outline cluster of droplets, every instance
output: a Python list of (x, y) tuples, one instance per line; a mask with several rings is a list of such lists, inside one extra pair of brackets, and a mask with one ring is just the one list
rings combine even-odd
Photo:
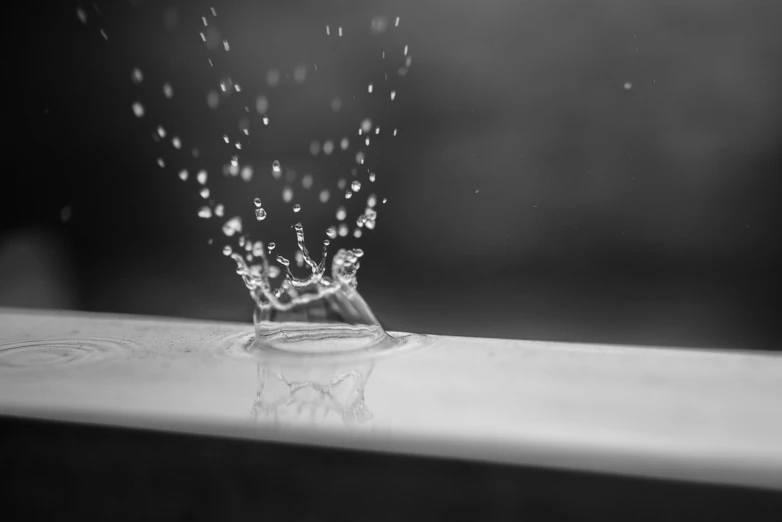
[[(313, 156), (348, 153), (351, 181), (341, 177), (336, 181), (336, 188), (345, 200), (355, 201), (358, 195), (369, 192), (362, 210), (351, 227), (346, 206), (340, 206), (336, 211), (337, 223), (326, 228), (322, 260), (314, 264), (303, 244), (303, 229), (300, 223), (296, 225), (299, 248), (294, 259), (297, 267), (309, 266), (313, 275), (301, 281), (292, 276), (290, 260), (281, 255), (275, 256), (277, 266), (269, 262), (266, 255), (275, 249), (275, 242), (252, 241), (240, 215), (226, 216), (226, 205), (216, 199), (209, 185), (211, 178), (206, 169), (198, 169), (194, 177), (186, 167), (178, 170), (178, 178), (185, 183), (195, 179), (197, 193), (202, 201), (197, 210), (197, 217), (206, 220), (220, 219), (224, 240), (222, 254), (232, 257), (239, 265), (239, 271), (254, 297), (280, 305), (283, 293), (295, 301), (296, 289), (304, 285), (320, 284), (325, 288), (332, 288), (336, 284), (323, 276), (328, 247), (331, 240), (350, 235), (358, 239), (365, 230), (373, 230), (376, 225), (378, 196), (364, 187), (377, 181), (377, 173), (366, 166), (367, 156), (374, 141), (382, 137), (381, 128), (369, 118), (363, 118), (356, 126), (358, 138), (354, 142), (347, 136), (322, 140), (309, 140), (309, 153)], [(237, 178), (249, 183), (259, 179), (255, 172), (265, 170), (241, 160), (241, 154), (251, 147), (250, 132), (253, 118), (259, 118), (265, 128), (269, 126), (270, 97), (263, 92), (252, 95), (250, 104), (244, 106), (235, 133), (220, 134), (221, 147), (229, 147), (228, 161), (221, 167), (224, 178)], [(279, 193), (282, 200), (295, 215), (305, 210), (297, 198), (304, 200), (307, 192), (314, 191), (320, 204), (325, 204), (335, 198), (333, 186), (309, 172), (300, 177), (294, 168), (284, 168), (279, 159), (271, 163), (271, 179), (284, 183)], [(215, 23), (217, 12), (212, 8), (201, 19), (200, 38), (210, 54), (206, 61), (212, 68), (219, 53), (231, 52), (231, 45), (221, 34)], [(230, 77), (224, 76), (206, 94), (206, 104), (211, 109), (218, 109), (229, 96), (248, 97), (248, 91)], [(364, 253), (359, 250), (340, 250), (333, 259), (335, 280), (354, 286), (358, 259)], [(153, 126), (152, 139), (158, 143), (167, 143), (180, 154), (186, 154), (185, 143), (181, 137), (160, 124)], [(376, 96), (386, 92), (388, 103), (397, 102), (397, 90), (382, 88), (382, 83), (369, 82), (366, 94)], [(272, 68), (267, 71), (265, 81), (270, 89), (278, 86), (284, 77), (290, 79), (291, 75)], [(372, 34), (379, 34), (387, 31), (392, 22), (384, 17), (376, 17), (371, 22)], [(299, 64), (292, 71), (293, 81), (298, 84), (305, 82), (310, 72), (308, 65)], [(406, 44), (403, 50), (397, 50), (404, 64), (395, 71), (405, 77), (412, 62)], [(259, 197), (255, 197), (253, 210), (257, 222), (265, 221), (269, 214)], [(136, 118), (148, 118), (147, 111), (139, 99), (130, 106)], [(174, 97), (174, 88), (168, 81), (160, 85), (160, 92), (167, 101)], [(342, 111), (346, 103), (338, 95), (329, 101), (331, 110), (335, 113)], [(134, 67), (130, 75), (134, 85), (141, 85), (145, 80), (142, 70)], [(283, 269), (287, 275), (278, 289), (272, 290), (267, 280), (277, 278)], [(335, 31), (327, 25), (326, 36), (346, 37), (342, 27), (337, 26)], [(189, 150), (193, 158), (199, 159), (199, 148), (194, 147)], [(167, 161), (160, 157), (156, 161), (160, 168), (166, 168)], [(393, 27), (399, 27), (400, 20), (398, 16), (393, 22)], [(398, 136), (395, 127), (389, 134), (393, 137)], [(386, 60), (387, 52), (382, 50), (381, 60)], [(388, 82), (388, 72), (382, 77)]]

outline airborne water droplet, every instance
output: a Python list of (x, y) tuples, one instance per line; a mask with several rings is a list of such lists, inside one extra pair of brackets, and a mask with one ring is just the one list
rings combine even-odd
[(340, 221), (344, 221), (346, 218), (347, 214), (346, 210), (344, 206), (339, 206), (336, 212), (336, 218)]
[(347, 137), (343, 137), (340, 143), (340, 146), (342, 150), (347, 150), (347, 149), (349, 146), (349, 141)]
[(222, 230), (225, 235), (229, 237), (242, 232), (242, 221), (239, 216), (235, 216), (227, 221), (223, 226)]
[(221, 204), (217, 204), (215, 207), (214, 211), (215, 215), (219, 217), (223, 217), (224, 215), (224, 206)]
[(297, 213), (301, 210), (301, 206), (299, 204), (295, 204), (293, 207), (293, 212)]
[(276, 248), (276, 244), (274, 242), (270, 242), (269, 244), (268, 242), (267, 248), (270, 253)]
[(232, 254), (232, 249), (230, 246), (226, 245), (227, 246), (224, 246), (222, 251), (225, 256), (228, 256)]
[(265, 219), (267, 215), (266, 211), (262, 208), (259, 208), (255, 210), (255, 214), (257, 221), (261, 221)]
[(207, 172), (204, 170), (200, 170), (197, 174), (197, 180), (199, 184), (204, 185), (206, 184), (207, 180)]
[(345, 199), (351, 199), (353, 194), (350, 190), (347, 190), (345, 193)]
[(211, 209), (207, 206), (202, 206), (198, 213), (199, 217), (207, 219), (212, 217), (212, 213)]
[(376, 174), (374, 172), (370, 172), (369, 176), (368, 177), (370, 182), (374, 182), (376, 178)]
[(325, 203), (329, 201), (330, 195), (329, 191), (327, 189), (323, 189), (320, 193), (319, 195), (319, 199), (321, 203)]
[(360, 181), (356, 180), (354, 180), (351, 184), (351, 188), (354, 192), (358, 192), (361, 188), (361, 184)]
[(254, 201), (254, 205), (259, 208), (262, 206), (262, 202), (260, 198), (255, 198)]
[(340, 237), (344, 237), (348, 235), (349, 229), (346, 223), (340, 223), (338, 233)]
[(312, 187), (313, 182), (313, 178), (311, 174), (306, 174), (302, 179), (302, 186), (304, 189), (308, 189)]
[(291, 187), (287, 186), (283, 188), (282, 194), (282, 198), (284, 202), (288, 203), (292, 200), (293, 196), (293, 191)]
[(140, 84), (143, 80), (143, 75), (142, 71), (138, 68), (134, 68), (131, 73), (131, 78), (134, 84)]
[(182, 181), (186, 181), (188, 178), (188, 171), (185, 169), (184, 169), (180, 171), (178, 175), (179, 177)]
[(209, 188), (205, 187), (200, 190), (200, 194), (203, 199), (207, 199), (209, 197), (210, 193), (210, 192)]
[(134, 102), (132, 106), (133, 111), (135, 116), (139, 118), (143, 117), (145, 113), (145, 111), (143, 105), (139, 102)]
[(330, 155), (333, 151), (334, 145), (332, 141), (331, 140), (327, 140), (323, 145), (323, 151), (325, 155)]
[(326, 233), (327, 236), (332, 239), (336, 238), (337, 234), (335, 227), (331, 226), (327, 228)]
[(166, 98), (172, 98), (173, 94), (173, 90), (170, 84), (168, 83), (167, 83), (163, 85), (163, 92)]

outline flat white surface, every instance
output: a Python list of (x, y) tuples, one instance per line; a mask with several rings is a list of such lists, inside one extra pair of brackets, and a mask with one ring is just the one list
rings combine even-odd
[[(300, 365), (294, 368), (260, 364), (246, 353), (226, 350), (251, 331), (251, 325), (79, 314), (0, 310), (0, 351), (10, 343), (25, 340), (121, 339), (122, 349), (93, 363), (13, 367), (0, 364), (0, 414), (12, 415), (404, 453), (782, 489), (782, 357), (776, 354), (539, 342), (437, 336), (424, 346), (415, 346), (368, 361)], [(335, 385), (328, 400), (314, 390), (353, 370), (365, 378), (363, 405), (372, 415), (363, 423), (342, 415), (356, 404), (358, 379)], [(268, 375), (263, 394), (267, 410), (254, 412), (260, 374)], [(310, 384), (292, 395), (273, 373)]]

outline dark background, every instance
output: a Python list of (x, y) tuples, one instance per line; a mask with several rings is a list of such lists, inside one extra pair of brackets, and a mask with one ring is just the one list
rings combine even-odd
[[(385, 326), (393, 330), (475, 336), (778, 350), (778, 295), (774, 289), (780, 253), (778, 240), (782, 122), (782, 7), (775, 2), (510, 0), (428, 2), (310, 1), (231, 2), (220, 6), (212, 23), (231, 44), (231, 51), (209, 50), (199, 38), (200, 18), (212, 3), (137, 0), (83, 4), (88, 24), (78, 21), (75, 4), (28, 2), (15, 22), (19, 50), (18, 93), (7, 98), (11, 111), (23, 118), (6, 140), (13, 170), (6, 172), (4, 198), (8, 214), (0, 234), (0, 305), (79, 309), (250, 322), (252, 304), (230, 261), (220, 254), (219, 225), (195, 217), (199, 202), (194, 181), (183, 184), (175, 174), (182, 165), (197, 171), (197, 161), (149, 138), (159, 123), (184, 139), (186, 152), (196, 143), (222, 200), (248, 215), (257, 194), (272, 208), (259, 238), (276, 241), (283, 255), (293, 256), (292, 213), (285, 214), (268, 166), (276, 158), (300, 171), (319, 169), (318, 183), (332, 181), (346, 165), (316, 163), (308, 151), (309, 140), (353, 136), (359, 119), (370, 114), (401, 130), (397, 139), (378, 142), (376, 192), (390, 201), (381, 209), (377, 228), (354, 244), (366, 250), (358, 287)], [(257, 170), (252, 184), (223, 178), (217, 169), (232, 153), (220, 140), (261, 90), (269, 96), (272, 125), (265, 130), (251, 109), (254, 144), (241, 154)], [(208, 109), (205, 94), (225, 75), (244, 87), (217, 110)], [(397, 60), (406, 43), (414, 62), (404, 79), (377, 59), (379, 48), (393, 49)], [(304, 205), (301, 217), (309, 231), (328, 226), (336, 204)], [(393, 106), (365, 92), (369, 80), (380, 86), (383, 69), (400, 92)], [(400, 27), (372, 37), (368, 24), (375, 15), (401, 16)], [(321, 64), (301, 86), (289, 79), (298, 63)], [(265, 85), (266, 71), (275, 66), (284, 76), (275, 90)], [(343, 41), (325, 37), (324, 25), (346, 27)], [(135, 118), (129, 107), (139, 98), (147, 108), (145, 118)], [(336, 93), (346, 102), (336, 117), (327, 106)], [(175, 94), (171, 101), (162, 97), (161, 84), (171, 81)], [(134, 87), (129, 72), (138, 65), (145, 81)]]

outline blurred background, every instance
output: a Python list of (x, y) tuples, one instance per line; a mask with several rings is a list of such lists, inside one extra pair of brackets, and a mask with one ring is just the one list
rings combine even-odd
[[(592, 2), (539, 0), (367, 1), (237, 1), (218, 3), (137, 0), (75, 4), (28, 1), (18, 22), (19, 67), (17, 77), (23, 121), (12, 129), (8, 149), (15, 167), (6, 174), (6, 216), (0, 234), (0, 306), (67, 309), (251, 322), (252, 304), (231, 260), (222, 256), (221, 222), (196, 217), (202, 202), (194, 176), (199, 167), (210, 171), (210, 189), (254, 227), (252, 199), (260, 195), (270, 210), (257, 239), (276, 241), (282, 254), (292, 258), (295, 243), (290, 224), (301, 219), (316, 238), (334, 219), (338, 191), (327, 205), (316, 203), (319, 184), (333, 186), (350, 161), (311, 155), (310, 141), (352, 137), (361, 118), (370, 117), (384, 129), (366, 159), (379, 178), (371, 189), (389, 202), (379, 210), (377, 228), (348, 243), (365, 250), (358, 287), (386, 328), (413, 332), (505, 338), (779, 350), (778, 278), (782, 143), (782, 7), (779, 3), (691, 0), (674, 2), (622, 0)], [(222, 135), (238, 136), (241, 124), (251, 129), (240, 160), (256, 169), (252, 181), (224, 177), (219, 170), (236, 151), (222, 142)], [(279, 195), (285, 182), (269, 175), (274, 158), (299, 172), (293, 182), (304, 209), (296, 219)], [(270, 125), (264, 126), (255, 105), (260, 94), (268, 98)], [(301, 188), (302, 173), (311, 171), (316, 181), (309, 193)], [(221, 78), (243, 87), (229, 96), (220, 91)], [(182, 137), (182, 151), (170, 146), (171, 133)], [(165, 140), (153, 140), (159, 124), (169, 133)], [(402, 77), (406, 45), (413, 62)], [(142, 119), (131, 110), (137, 100), (145, 107)], [(358, 208), (366, 198), (366, 188), (351, 201)], [(131, 76), (137, 66), (145, 78), (136, 85)], [(190, 170), (187, 183), (176, 176), (182, 167)], [(161, 87), (168, 82), (174, 93), (169, 100)], [(279, 71), (279, 82), (270, 82), (270, 70)], [(372, 21), (388, 24), (383, 32), (372, 26)], [(219, 106), (210, 107), (212, 90)]]

